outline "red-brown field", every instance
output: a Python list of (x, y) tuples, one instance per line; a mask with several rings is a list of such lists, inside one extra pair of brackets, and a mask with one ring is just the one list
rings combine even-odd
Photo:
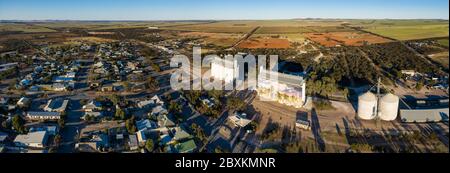
[(334, 47), (339, 45), (354, 46), (361, 46), (365, 44), (369, 44), (384, 43), (392, 41), (381, 37), (379, 37), (368, 33), (354, 32), (332, 32), (330, 33), (311, 33), (305, 34), (307, 38), (326, 47)]
[(267, 38), (262, 38), (264, 39), (252, 39), (246, 40), (239, 44), (238, 47), (241, 48), (255, 49), (260, 48), (279, 49), (281, 49), (290, 48), (291, 44), (290, 43), (287, 39)]

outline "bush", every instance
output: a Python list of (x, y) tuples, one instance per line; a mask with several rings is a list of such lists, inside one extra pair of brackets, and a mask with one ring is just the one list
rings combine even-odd
[(25, 122), (19, 115), (15, 115), (12, 119), (12, 125), (15, 130), (19, 133), (22, 134), (26, 134), (27, 132), (27, 130), (24, 126)]
[(153, 152), (155, 147), (153, 140), (150, 139), (146, 141), (145, 146), (146, 150), (149, 152)]
[(313, 102), (315, 106), (316, 109), (321, 110), (333, 110), (335, 109), (332, 105), (330, 101), (326, 100), (314, 100)]

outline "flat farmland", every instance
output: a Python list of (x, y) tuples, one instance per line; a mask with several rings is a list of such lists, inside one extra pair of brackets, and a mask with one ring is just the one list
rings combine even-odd
[(6, 23), (5, 23), (1, 23), (3, 24), (0, 24), (0, 32), (14, 32), (33, 33), (45, 33), (56, 32), (55, 30), (47, 28), (42, 26), (27, 24)]
[(115, 41), (116, 40), (102, 38), (96, 37), (71, 37), (66, 39), (67, 41), (63, 43), (66, 44), (80, 44), (85, 42), (96, 43), (106, 43)]
[(448, 69), (449, 67), (449, 52), (447, 51), (448, 52), (443, 52), (431, 55), (428, 56), (432, 59), (432, 60), (437, 62), (441, 64), (443, 66)]
[(449, 37), (449, 22), (445, 20), (377, 20), (375, 21), (355, 22), (351, 25), (360, 27), (367, 31), (388, 37), (400, 40), (411, 40), (431, 38), (438, 37)]
[(260, 48), (277, 49), (281, 49), (290, 48), (291, 46), (290, 42), (286, 39), (268, 38), (261, 38), (259, 39), (249, 39), (244, 41), (238, 45), (239, 48), (243, 48), (254, 49)]
[(327, 47), (331, 47), (339, 45), (356, 46), (362, 46), (366, 44), (370, 44), (385, 43), (392, 41), (390, 40), (370, 34), (359, 32), (331, 32), (329, 33), (311, 33), (305, 34), (307, 38), (322, 45)]
[(214, 33), (247, 33), (254, 29), (253, 27), (243, 26), (217, 26), (206, 24), (200, 24), (198, 25), (188, 25), (174, 26), (162, 27), (160, 28), (164, 30), (183, 31), (199, 32)]
[(298, 33), (321, 32), (328, 32), (345, 31), (349, 30), (341, 26), (344, 22), (335, 20), (242, 20), (240, 21), (220, 21), (205, 23), (183, 25), (161, 26), (161, 29), (169, 30), (188, 31), (206, 32), (221, 33), (246, 33), (257, 27), (261, 27), (256, 34), (293, 34)]
[(261, 34), (255, 33), (257, 34), (253, 34), (250, 38), (252, 39), (267, 38), (280, 38), (287, 39), (291, 42), (296, 42), (303, 43), (305, 40), (306, 39), (304, 34), (297, 33), (289, 34)]
[(213, 44), (217, 46), (225, 47), (229, 47), (236, 43), (239, 39), (243, 37), (243, 34), (239, 34), (221, 33), (216, 33), (198, 32), (183, 32), (179, 34), (179, 36), (191, 38), (201, 38), (204, 42), (206, 44)]
[(445, 47), (449, 47), (449, 39), (439, 39), (441, 40), (437, 40), (439, 44), (445, 46)]

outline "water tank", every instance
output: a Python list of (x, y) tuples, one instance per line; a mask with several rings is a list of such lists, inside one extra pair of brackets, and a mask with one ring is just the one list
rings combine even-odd
[(360, 119), (367, 120), (371, 120), (375, 118), (376, 116), (377, 97), (373, 94), (370, 92), (368, 92), (364, 94), (360, 96), (359, 95), (358, 102), (358, 114), (357, 114)]
[(398, 115), (399, 106), (399, 102), (400, 100), (398, 96), (391, 94), (387, 94), (381, 98), (380, 101), (380, 107), (379, 105), (380, 112), (379, 116), (381, 120), (388, 121), (392, 121), (396, 119)]

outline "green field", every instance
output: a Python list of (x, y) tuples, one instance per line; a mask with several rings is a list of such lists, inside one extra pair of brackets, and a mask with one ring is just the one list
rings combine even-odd
[(449, 39), (439, 39), (441, 40), (437, 40), (439, 44), (443, 45), (444, 46), (449, 47)]
[(349, 22), (354, 26), (362, 27), (365, 30), (371, 32), (388, 37), (400, 40), (410, 40), (431, 38), (438, 37), (445, 37), (449, 36), (449, 25), (448, 21), (442, 20), (371, 20), (359, 21), (357, 20)]
[(204, 32), (221, 33), (246, 33), (257, 27), (261, 27), (257, 32), (257, 34), (294, 34), (316, 32), (328, 32), (343, 31), (348, 30), (340, 26), (344, 21), (332, 20), (239, 20), (237, 21), (218, 21), (214, 22), (184, 25), (163, 26), (161, 28), (169, 30), (190, 31)]

